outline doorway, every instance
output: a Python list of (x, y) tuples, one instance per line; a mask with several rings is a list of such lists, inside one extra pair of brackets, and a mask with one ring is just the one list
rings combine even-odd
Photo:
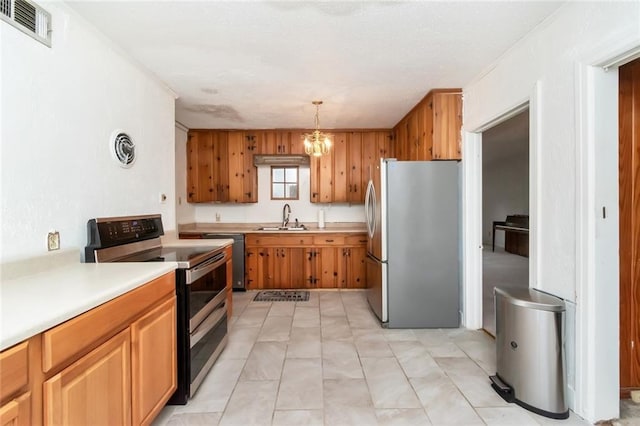
[(640, 326), (640, 263), (637, 258), (640, 254), (640, 58), (619, 67), (619, 229), (620, 277), (619, 290), (620, 312), (620, 398), (629, 398), (631, 390), (640, 390)]
[(483, 329), (495, 337), (495, 311), (493, 295), (494, 287), (529, 288), (529, 237), (528, 233), (529, 223), (529, 110), (528, 108), (482, 133), (482, 298), (482, 315)]

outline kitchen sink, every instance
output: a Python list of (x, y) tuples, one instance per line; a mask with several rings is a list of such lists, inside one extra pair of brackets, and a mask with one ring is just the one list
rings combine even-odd
[(260, 227), (256, 230), (261, 231), (281, 231), (279, 232), (286, 231), (301, 231), (308, 230), (308, 228), (304, 225), (300, 225), (298, 226), (278, 227), (274, 226), (270, 227)]

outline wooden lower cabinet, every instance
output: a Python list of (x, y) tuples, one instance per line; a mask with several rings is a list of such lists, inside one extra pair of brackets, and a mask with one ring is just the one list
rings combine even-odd
[(32, 424), (31, 419), (31, 393), (27, 392), (1, 406), (0, 409), (0, 426), (27, 426)]
[(170, 272), (93, 309), (0, 352), (0, 425), (146, 425), (151, 423), (176, 389), (177, 355), (175, 272)]
[(366, 246), (366, 234), (304, 234), (304, 237), (284, 234), (246, 234), (246, 276), (247, 289), (356, 288), (366, 288), (365, 270)]
[(171, 298), (135, 322), (131, 326), (132, 392), (132, 416), (133, 424), (150, 424), (164, 406), (175, 390), (177, 385), (177, 362), (176, 357), (177, 349), (175, 336), (177, 324), (175, 299)]
[(130, 330), (127, 328), (44, 383), (44, 424), (52, 425), (131, 425), (131, 399)]

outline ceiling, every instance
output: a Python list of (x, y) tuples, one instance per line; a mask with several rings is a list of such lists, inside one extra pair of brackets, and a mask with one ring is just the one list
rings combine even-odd
[(488, 68), (517, 41), (558, 8), (562, 3), (519, 1), (510, 2), (352, 1), (83, 1), (68, 4), (137, 61), (153, 73), (177, 94), (176, 119), (189, 128), (308, 128), (314, 125), (314, 100), (324, 100), (320, 110), (320, 125), (324, 128), (391, 128), (431, 89), (464, 86)]

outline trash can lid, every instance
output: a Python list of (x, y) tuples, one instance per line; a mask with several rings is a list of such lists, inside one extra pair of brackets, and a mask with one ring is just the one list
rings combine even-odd
[(494, 293), (503, 297), (509, 299), (509, 303), (516, 305), (539, 310), (558, 312), (565, 312), (565, 304), (563, 300), (559, 298), (532, 288), (504, 288), (494, 287)]

